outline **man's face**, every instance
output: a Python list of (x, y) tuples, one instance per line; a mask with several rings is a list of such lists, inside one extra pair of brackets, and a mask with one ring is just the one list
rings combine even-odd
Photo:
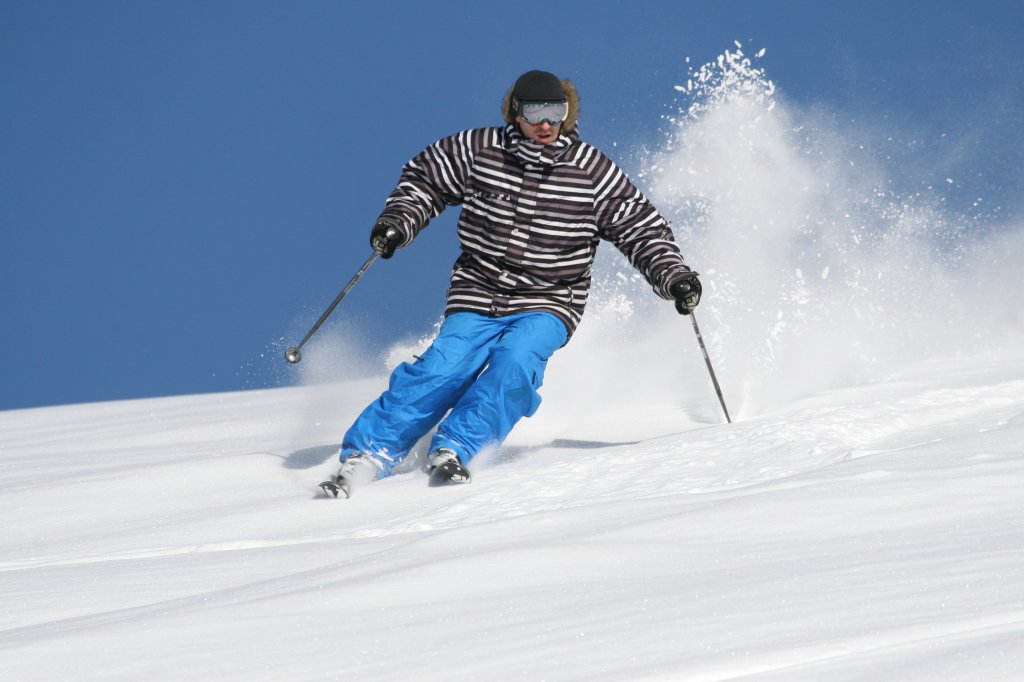
[(518, 112), (516, 120), (523, 135), (535, 142), (542, 144), (548, 144), (557, 140), (564, 122), (568, 116), (569, 110), (568, 102), (564, 100), (520, 102), (513, 100)]

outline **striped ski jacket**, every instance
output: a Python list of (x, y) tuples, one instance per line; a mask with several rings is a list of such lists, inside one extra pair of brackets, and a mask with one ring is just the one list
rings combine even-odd
[(448, 205), (463, 205), (458, 227), (462, 251), (453, 267), (445, 314), (468, 311), (497, 316), (538, 311), (551, 312), (563, 321), (571, 335), (581, 319), (590, 289), (592, 267), (599, 241), (604, 239), (616, 246), (662, 298), (670, 299), (669, 286), (689, 272), (667, 222), (615, 164), (598, 149), (580, 140), (576, 131), (561, 135), (557, 141), (543, 146), (523, 136), (515, 125), (469, 130), (441, 139), (427, 148), (405, 165), (398, 185), (388, 198), (381, 217), (396, 224), (402, 234), (402, 246), (409, 244), (426, 225)]

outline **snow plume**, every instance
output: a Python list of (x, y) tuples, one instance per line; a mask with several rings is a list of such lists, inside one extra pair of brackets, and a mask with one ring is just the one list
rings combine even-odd
[[(907, 184), (900, 174), (923, 172), (920, 168), (886, 168), (884, 154), (873, 155), (858, 131), (844, 130), (828, 112), (804, 109), (786, 102), (756, 62), (764, 51), (749, 59), (738, 45), (697, 70), (690, 69), (685, 84), (675, 86), (682, 99), (665, 119), (668, 129), (661, 147), (644, 151), (635, 179), (672, 223), (689, 263), (702, 274), (705, 295), (698, 316), (726, 393), (741, 416), (760, 413), (786, 400), (888, 374), (903, 361), (976, 348), (980, 344), (999, 345), (1020, 337), (1019, 305), (1006, 306), (1004, 292), (1015, 290), (1013, 264), (1024, 252), (1019, 229), (995, 241), (984, 238), (980, 219), (950, 214), (937, 190), (904, 195), (892, 188)], [(643, 297), (622, 258), (604, 262), (590, 315), (603, 316), (596, 308), (623, 309), (621, 300)], [(644, 305), (628, 310), (643, 315), (629, 325), (666, 324), (663, 312)], [(619, 383), (628, 383), (645, 360), (628, 344), (620, 349), (631, 358)]]

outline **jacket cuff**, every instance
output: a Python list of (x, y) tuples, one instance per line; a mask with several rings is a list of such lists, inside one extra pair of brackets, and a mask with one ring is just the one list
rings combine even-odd
[(672, 286), (677, 282), (683, 280), (697, 277), (699, 273), (692, 270), (684, 264), (680, 267), (667, 274), (662, 281), (662, 285), (657, 293), (666, 300), (674, 300), (670, 292)]

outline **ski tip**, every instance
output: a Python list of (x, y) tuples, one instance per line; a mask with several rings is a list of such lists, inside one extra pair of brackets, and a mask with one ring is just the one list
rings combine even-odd
[(470, 473), (466, 468), (455, 462), (446, 462), (432, 471), (430, 475), (429, 482), (431, 486), (442, 486), (454, 484), (466, 484), (471, 482), (471, 477)]
[(345, 487), (340, 485), (334, 481), (324, 481), (317, 486), (324, 492), (324, 496), (338, 498), (340, 496), (346, 499), (350, 497), (349, 491)]

